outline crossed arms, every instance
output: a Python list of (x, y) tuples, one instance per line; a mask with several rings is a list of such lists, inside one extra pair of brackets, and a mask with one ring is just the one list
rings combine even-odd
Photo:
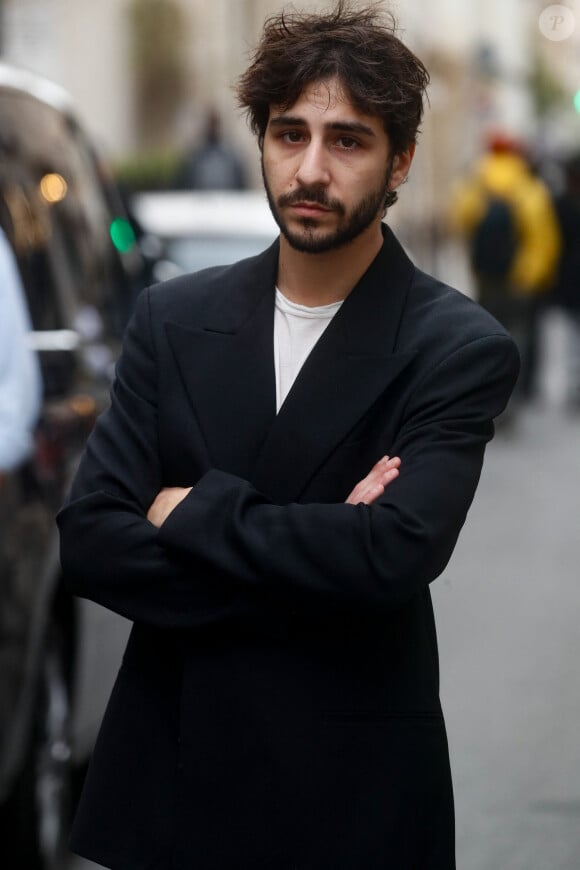
[(310, 600), (339, 607), (372, 609), (396, 606), (418, 593), (443, 570), (451, 554), (477, 485), (485, 444), (493, 434), (492, 418), (502, 411), (517, 374), (517, 352), (505, 333), (486, 335), (462, 345), (426, 372), (407, 402), (406, 416), (392, 449), (394, 459), (381, 461), (354, 487), (344, 504), (274, 504), (242, 478), (214, 468), (202, 468), (193, 488), (165, 489), (159, 452), (157, 363), (148, 296), (144, 293), (128, 330), (109, 411), (101, 418), (89, 442), (68, 503), (59, 515), (63, 571), (73, 591), (137, 621), (164, 627), (189, 628), (253, 614), (265, 599), (307, 606)]
[[(398, 475), (401, 462), (400, 457), (383, 456), (371, 470), (353, 489), (344, 503), (353, 505), (360, 504), (370, 505), (384, 493), (385, 489)], [(193, 487), (168, 487), (162, 489), (155, 498), (147, 513), (147, 518), (155, 527), (160, 528), (173, 510), (191, 491)]]

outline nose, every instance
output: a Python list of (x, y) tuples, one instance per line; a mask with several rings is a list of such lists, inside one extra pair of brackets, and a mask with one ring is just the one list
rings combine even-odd
[(302, 151), (300, 163), (296, 175), (296, 181), (301, 185), (305, 186), (328, 185), (330, 178), (328, 162), (328, 155), (323, 143), (313, 140), (311, 140), (306, 148)]

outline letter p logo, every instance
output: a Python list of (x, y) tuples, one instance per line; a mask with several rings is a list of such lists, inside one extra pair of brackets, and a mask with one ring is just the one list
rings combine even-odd
[(548, 39), (552, 41), (563, 41), (569, 38), (575, 30), (575, 16), (572, 9), (564, 5), (556, 4), (548, 6), (544, 9), (539, 18), (539, 28), (542, 34)]

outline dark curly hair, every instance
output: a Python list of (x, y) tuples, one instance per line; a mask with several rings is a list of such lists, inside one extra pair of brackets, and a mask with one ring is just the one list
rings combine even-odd
[(287, 109), (294, 104), (305, 88), (313, 82), (338, 77), (355, 106), (365, 114), (381, 117), (392, 146), (391, 157), (406, 150), (415, 142), (423, 113), (423, 99), (430, 77), (423, 63), (396, 37), (396, 24), (392, 15), (380, 13), (376, 4), (357, 9), (347, 0), (339, 0), (334, 9), (325, 14), (290, 12), (285, 11), (266, 20), (261, 39), (253, 55), (251, 64), (237, 82), (238, 105), (247, 111), (251, 128), (262, 147), (271, 105)]

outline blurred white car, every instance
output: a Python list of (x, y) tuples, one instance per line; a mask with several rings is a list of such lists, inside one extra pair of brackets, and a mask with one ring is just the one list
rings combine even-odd
[(133, 215), (146, 235), (161, 242), (166, 260), (158, 263), (155, 276), (160, 280), (179, 272), (192, 272), (211, 266), (228, 264), (259, 253), (268, 247), (278, 235), (279, 231), (270, 211), (265, 193), (258, 191), (204, 192), (174, 191), (135, 194), (131, 202)]

